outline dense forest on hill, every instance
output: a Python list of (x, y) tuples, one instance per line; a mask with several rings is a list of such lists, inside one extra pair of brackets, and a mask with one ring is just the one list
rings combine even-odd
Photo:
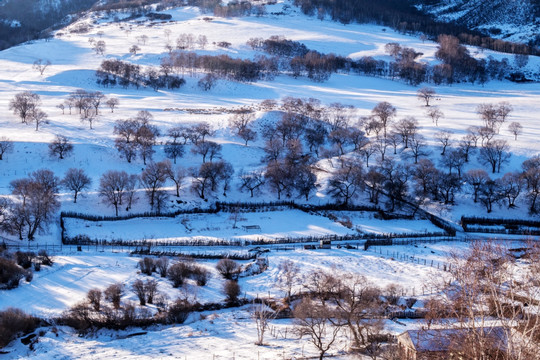
[(480, 46), (497, 51), (513, 53), (538, 55), (540, 51), (535, 43), (527, 44), (518, 44), (493, 38), (477, 31), (471, 30), (464, 26), (436, 21), (433, 17), (420, 11), (410, 2), (395, 0), (374, 1), (366, 0), (343, 0), (339, 1), (327, 0), (294, 0), (294, 4), (300, 7), (305, 14), (322, 17), (328, 14), (333, 20), (348, 23), (355, 21), (362, 23), (372, 22), (391, 27), (403, 32), (421, 32), (434, 39), (441, 34), (447, 34), (459, 37), (462, 42), (476, 46)]
[(68, 15), (90, 8), (97, 0), (59, 0), (55, 3), (50, 2), (46, 3), (38, 0), (6, 0), (0, 8), (0, 26), (0, 50), (4, 49), (22, 42), (38, 38), (42, 35), (42, 31), (59, 23)]

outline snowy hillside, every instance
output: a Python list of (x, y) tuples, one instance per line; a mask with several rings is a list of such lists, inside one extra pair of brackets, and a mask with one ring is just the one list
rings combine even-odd
[[(473, 240), (492, 236), (466, 233), (459, 228), (462, 215), (476, 215), (494, 218), (538, 220), (535, 204), (521, 173), (540, 164), (523, 162), (540, 153), (539, 84), (540, 57), (525, 58), (473, 47), (456, 47), (470, 64), (482, 64), (485, 77), (436, 82), (436, 71), (451, 69), (439, 52), (443, 44), (373, 24), (341, 24), (322, 13), (317, 17), (305, 15), (288, 0), (279, 0), (253, 10), (251, 16), (215, 16), (195, 6), (148, 8), (146, 12), (118, 11), (89, 13), (72, 24), (55, 32), (52, 39), (31, 41), (0, 52), (0, 145), (10, 144), (0, 160), (0, 222), (9, 218), (1, 228), (0, 266), (34, 256), (17, 278), (18, 288), (0, 287), (0, 312), (14, 306), (47, 321), (26, 340), (18, 338), (0, 350), (5, 359), (274, 359), (323, 358), (291, 317), (291, 309), (317, 290), (324, 307), (329, 297), (345, 296), (338, 288), (353, 280), (379, 308), (365, 325), (390, 339), (397, 334), (426, 325), (422, 319), (396, 319), (396, 313), (425, 313), (426, 304), (448, 286), (452, 260), (459, 263)], [(528, 2), (500, 3), (498, 8), (463, 0), (452, 7), (435, 4), (428, 9), (450, 21), (449, 12), (474, 26), (488, 26), (470, 14), (480, 11), (501, 24), (533, 23)], [(81, 169), (91, 181), (75, 196), (67, 181), (38, 188), (35, 171), (46, 168), (61, 179), (73, 169)], [(57, 201), (32, 240), (28, 223), (15, 221), (30, 212), (12, 210), (50, 197)], [(360, 356), (346, 325), (341, 324), (340, 334), (328, 354), (337, 359), (365, 359), (369, 348)], [(515, 181), (518, 190), (491, 198), (486, 184), (477, 201), (469, 171), (487, 174), (480, 182), (499, 186), (503, 178)], [(271, 319), (264, 343), (256, 345), (258, 337), (256, 302), (263, 300), (283, 318)], [(306, 58), (316, 61), (329, 58), (348, 64), (317, 77), (294, 66)], [(107, 323), (116, 330), (86, 328), (83, 321), (66, 322), (69, 310), (89, 321), (107, 322), (110, 316), (123, 323)], [(28, 120), (13, 104), (22, 93), (40, 100)], [(269, 56), (262, 44), (268, 39), (297, 49), (294, 55)], [(107, 193), (107, 174), (124, 172), (131, 185), (109, 186), (113, 193), (124, 192), (120, 200)], [(507, 145), (499, 155), (499, 170), (480, 155), (492, 142)], [(399, 65), (409, 62), (425, 73), (419, 83), (406, 80)], [(374, 124), (379, 104), (393, 105), (395, 114), (385, 125)], [(506, 235), (504, 245), (522, 252), (529, 235)], [(74, 147), (60, 158), (54, 150), (54, 141), (63, 137)], [(158, 288), (154, 301), (141, 300), (138, 284)], [(162, 180), (153, 186), (142, 177), (162, 165)], [(498, 125), (489, 128), (481, 110), (496, 108)], [(236, 257), (238, 263), (229, 275), (216, 266), (223, 260)], [(203, 183), (205, 169), (220, 163), (224, 171)], [(234, 127), (245, 118), (254, 136), (248, 138)], [(48, 250), (55, 263), (38, 265), (39, 250)], [(263, 58), (270, 65), (256, 77), (247, 76)], [(432, 170), (423, 188), (416, 171), (423, 166)], [(508, 81), (509, 73), (519, 70), (529, 77), (521, 82)], [(94, 100), (91, 106), (74, 105), (77, 94)], [(525, 267), (529, 258), (516, 256), (511, 266)], [(429, 107), (418, 92), (433, 89)], [(215, 12), (239, 11), (234, 1)], [(291, 171), (272, 183), (271, 174), (285, 169)], [(186, 319), (172, 311), (188, 303)], [(508, 232), (519, 227), (496, 225), (492, 229)], [(531, 309), (540, 303), (540, 295), (530, 295)], [(247, 175), (261, 182), (256, 188), (245, 182)], [(363, 62), (374, 65), (370, 72), (357, 70)], [(421, 142), (423, 152), (414, 153), (412, 141)], [(182, 153), (171, 156), (171, 144), (180, 146)], [(442, 189), (449, 179), (455, 179), (455, 188)], [(232, 283), (239, 286), (234, 297), (227, 290)], [(345, 169), (356, 175), (340, 181)], [(320, 278), (330, 274), (334, 277), (322, 286)], [(165, 261), (179, 272), (162, 270)], [(411, 124), (409, 133), (399, 131), (402, 124)], [(501, 12), (516, 14), (512, 19), (500, 17)], [(283, 284), (292, 271), (295, 282)], [(509, 110), (500, 122), (501, 108)], [(246, 70), (235, 78), (236, 67)], [(436, 121), (430, 110), (440, 110)], [(310, 141), (322, 133), (320, 143)], [(110, 294), (118, 284), (116, 299)], [(45, 1), (54, 8), (58, 1)]]
[(512, 1), (496, 0), (491, 1), (473, 0), (456, 0), (454, 1), (425, 1), (426, 5), (419, 6), (422, 10), (432, 14), (439, 20), (446, 22), (456, 22), (472, 29), (476, 29), (489, 34), (494, 37), (526, 43), (539, 33), (540, 23), (538, 3), (530, 0), (516, 0)]

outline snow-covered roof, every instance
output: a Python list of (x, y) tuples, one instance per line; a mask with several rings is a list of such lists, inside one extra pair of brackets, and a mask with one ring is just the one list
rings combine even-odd
[(410, 330), (403, 333), (398, 336), (398, 339), (406, 339), (410, 341), (417, 352), (439, 352), (446, 351), (450, 348), (452, 344), (463, 339), (469, 332), (476, 332), (482, 335), (490, 338), (494, 340), (495, 347), (501, 349), (506, 348), (507, 342), (507, 331), (502, 327), (485, 327), (481, 328), (467, 328), (445, 329)]

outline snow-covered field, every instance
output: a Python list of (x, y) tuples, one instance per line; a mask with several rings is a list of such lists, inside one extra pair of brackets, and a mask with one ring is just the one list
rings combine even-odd
[[(380, 234), (399, 234), (437, 232), (443, 231), (427, 220), (400, 220), (387, 221), (373, 218), (374, 213), (358, 212), (330, 212), (338, 218), (335, 222), (324, 216), (306, 213), (299, 210), (266, 211), (265, 212), (233, 214), (229, 213), (207, 214), (192, 214), (180, 215), (174, 218), (142, 218), (119, 221), (89, 221), (72, 218), (64, 218), (64, 224), (66, 231), (66, 235), (70, 238), (80, 235), (85, 235), (93, 239), (134, 241), (138, 240), (155, 241), (164, 243), (168, 241), (196, 239), (216, 240), (227, 239), (258, 240), (269, 240), (288, 237), (292, 238), (299, 237), (354, 234), (358, 232)], [(338, 222), (341, 221), (350, 221), (352, 226), (350, 230)], [(244, 226), (259, 226), (260, 229), (245, 229)]]
[[(152, 356), (163, 358), (173, 358), (180, 355), (188, 359), (211, 358), (226, 358), (253, 359), (255, 354), (259, 354), (260, 359), (290, 358), (302, 354), (315, 354), (310, 346), (299, 341), (298, 336), (293, 334), (291, 320), (276, 320), (270, 323), (277, 338), (267, 334), (267, 346), (255, 346), (256, 334), (254, 322), (250, 319), (249, 306), (236, 310), (199, 313), (193, 313), (186, 325), (153, 327), (143, 330), (149, 332), (145, 336), (126, 338), (128, 334), (140, 331), (134, 328), (119, 332), (102, 331), (80, 338), (70, 328), (60, 327), (58, 337), (47, 327), (46, 334), (36, 346), (36, 352), (29, 352), (27, 347), (17, 341), (5, 349), (12, 353), (6, 358), (53, 358), (60, 359), (75, 358), (94, 359), (114, 356), (122, 359), (145, 358)], [(275, 298), (283, 297), (283, 291), (275, 285), (280, 274), (279, 265), (283, 260), (292, 260), (301, 267), (300, 282), (296, 287), (296, 291), (301, 290), (303, 281), (313, 270), (330, 271), (335, 275), (355, 273), (363, 275), (376, 286), (382, 288), (392, 284), (402, 287), (407, 296), (414, 296), (420, 300), (430, 292), (427, 284), (444, 275), (442, 269), (395, 258), (379, 253), (377, 249), (367, 251), (352, 249), (273, 251), (267, 254), (270, 267), (261, 274), (239, 279), (243, 294), (249, 298), (260, 296)], [(55, 264), (36, 273), (31, 283), (22, 283), (19, 288), (1, 294), (0, 308), (12, 306), (22, 308), (32, 314), (50, 317), (60, 315), (62, 311), (83, 299), (88, 291), (93, 288), (103, 289), (112, 283), (119, 282), (126, 284), (126, 294), (121, 301), (137, 301), (136, 295), (130, 290), (130, 285), (138, 278), (145, 280), (147, 276), (139, 274), (136, 265), (139, 259), (119, 254), (91, 254), (55, 257)], [(152, 276), (159, 282), (159, 289), (173, 300), (186, 291), (194, 295), (199, 302), (219, 301), (224, 298), (221, 289), (224, 281), (214, 269), (216, 261), (196, 261), (213, 273), (208, 286), (198, 287), (190, 282), (185, 289), (174, 289), (168, 280), (163, 280), (156, 273)], [(398, 250), (402, 255), (427, 257), (427, 252), (437, 260), (444, 259), (450, 251), (465, 248), (467, 243), (453, 242), (416, 246), (400, 246)], [(388, 322), (389, 332), (399, 333), (418, 326), (417, 322), (406, 321), (406, 326)], [(342, 354), (341, 358), (350, 358), (344, 354), (349, 342), (343, 337), (333, 353)]]
[[(311, 49), (356, 58), (367, 56), (389, 60), (384, 50), (385, 43), (396, 42), (422, 52), (421, 60), (434, 64), (437, 44), (375, 25), (341, 24), (304, 16), (296, 8), (285, 8), (285, 14), (260, 17), (202, 19), (207, 16), (191, 6), (166, 11), (174, 17), (170, 23), (133, 20), (117, 23), (105, 16), (92, 15), (80, 21), (92, 24), (89, 32), (81, 35), (62, 28), (54, 39), (28, 43), (0, 52), (0, 108), (5, 110), (0, 122), (0, 135), (14, 140), (15, 150), (0, 161), (0, 196), (10, 196), (10, 181), (24, 177), (38, 168), (49, 168), (61, 177), (70, 167), (84, 168), (93, 179), (91, 190), (82, 193), (75, 205), (69, 192), (60, 195), (63, 210), (102, 215), (114, 215), (114, 209), (100, 202), (98, 194), (99, 178), (107, 170), (122, 170), (138, 175), (145, 166), (139, 158), (130, 164), (120, 158), (114, 146), (114, 121), (135, 116), (139, 110), (148, 110), (162, 133), (174, 125), (207, 122), (217, 131), (212, 139), (223, 146), (222, 157), (233, 164), (236, 171), (261, 168), (264, 140), (260, 138), (247, 146), (227, 128), (229, 114), (204, 115), (164, 109), (236, 108), (240, 106), (255, 106), (265, 99), (279, 100), (286, 96), (320, 99), (323, 104), (339, 102), (357, 107), (355, 118), (368, 114), (379, 101), (388, 101), (397, 108), (398, 117), (415, 116), (422, 128), (421, 132), (434, 147), (429, 157), (437, 164), (441, 155), (433, 134), (440, 130), (453, 130), (456, 139), (465, 134), (467, 127), (482, 124), (475, 112), (478, 104), (508, 101), (515, 107), (508, 121), (519, 121), (524, 128), (517, 141), (504, 125), (499, 136), (511, 145), (512, 158), (502, 171), (519, 170), (523, 160), (540, 152), (540, 124), (537, 119), (540, 89), (537, 83), (520, 84), (492, 81), (484, 85), (458, 84), (437, 87), (438, 99), (434, 102), (445, 114), (438, 127), (424, 114), (425, 110), (416, 97), (417, 88), (401, 82), (352, 74), (335, 74), (324, 84), (282, 75), (271, 81), (244, 83), (219, 80), (216, 87), (206, 93), (196, 85), (201, 75), (186, 76), (186, 85), (177, 91), (96, 86), (94, 72), (104, 59), (117, 58), (142, 65), (157, 65), (166, 54), (167, 30), (173, 40), (181, 33), (205, 34), (210, 42), (205, 50), (196, 50), (202, 54), (227, 54), (233, 57), (252, 58), (257, 53), (245, 44), (249, 38), (279, 35), (304, 43)], [(313, 349), (290, 334), (291, 321), (279, 320), (273, 325), (282, 332), (288, 329), (288, 339), (269, 337), (268, 346), (255, 347), (256, 331), (246, 309), (192, 315), (186, 325), (150, 328), (145, 336), (125, 338), (131, 332), (100, 332), (80, 339), (71, 329), (60, 328), (58, 338), (49, 329), (32, 353), (17, 341), (8, 347), (6, 358), (66, 359), (139, 358), (222, 359), (276, 359), (315, 355)], [(139, 240), (145, 239), (226, 238), (254, 239), (354, 233), (355, 229), (369, 233), (399, 233), (440, 231), (426, 220), (378, 220), (368, 213), (335, 214), (339, 220), (351, 220), (353, 231), (323, 216), (289, 210), (242, 214), (235, 229), (230, 214), (182, 215), (173, 219), (136, 219), (119, 222), (90, 222), (66, 219), (68, 236), (84, 234), (92, 238)], [(350, 249), (274, 251), (268, 254), (270, 266), (263, 274), (240, 279), (242, 290), (248, 298), (263, 294), (272, 297), (284, 296), (275, 285), (279, 274), (278, 264), (289, 258), (301, 267), (303, 277), (315, 270), (322, 269), (338, 274), (354, 273), (363, 275), (380, 287), (396, 284), (403, 286), (409, 296), (419, 296), (434, 279), (443, 277), (445, 272), (427, 264), (410, 261), (411, 256), (442, 263), (450, 250), (467, 248), (467, 242), (447, 243), (362, 250)], [(129, 285), (139, 278), (144, 279), (136, 267), (139, 258), (120, 253), (90, 252), (79, 254), (59, 254), (51, 268), (45, 267), (17, 289), (0, 291), (0, 310), (13, 306), (39, 316), (55, 316), (84, 299), (88, 290), (119, 282)], [(119, 98), (120, 104), (113, 114), (103, 107), (92, 131), (80, 120), (78, 114), (64, 114), (56, 106), (65, 100), (71, 92), (81, 88)], [(8, 110), (9, 102), (16, 93), (27, 90), (39, 93), (50, 120), (36, 132), (33, 126), (23, 124)], [(214, 268), (216, 261), (198, 261), (213, 273), (209, 284), (202, 288), (187, 284), (201, 302), (223, 301), (222, 282)], [(428, 209), (456, 223), (463, 214), (485, 214), (485, 209), (463, 195), (454, 207), (434, 205)], [(253, 199), (238, 190), (238, 183), (234, 178), (228, 195), (213, 195), (209, 201), (276, 201), (276, 195), (265, 189)], [(75, 152), (63, 161), (47, 156), (47, 144), (58, 134), (66, 135), (74, 144)], [(189, 179), (185, 180), (179, 201), (173, 197), (172, 182), (169, 209), (209, 206), (189, 191)], [(491, 216), (528, 217), (525, 203), (519, 201), (516, 208), (495, 207)], [(48, 231), (37, 236), (37, 243), (60, 244), (60, 226), (55, 221)], [(174, 300), (181, 294), (169, 282), (154, 275), (161, 290)], [(178, 163), (187, 168), (200, 166), (201, 158), (188, 150)], [(52, 64), (41, 77), (31, 66), (38, 58), (50, 60)], [(150, 211), (147, 200), (141, 189), (132, 212)], [(96, 55), (89, 41), (91, 37), (107, 43), (104, 56)], [(318, 205), (332, 200), (322, 188), (307, 201)], [(510, 56), (471, 48), (471, 54), (479, 58)], [(418, 326), (408, 322), (406, 327), (388, 324), (394, 334)], [(257, 111), (258, 123), (273, 119), (276, 114)], [(537, 72), (540, 60), (531, 56), (528, 71)], [(334, 353), (343, 354), (349, 343), (341, 339)], [(128, 50), (134, 43), (142, 47), (139, 54), (131, 55)], [(261, 230), (245, 232), (241, 225), (259, 225)], [(153, 159), (159, 161), (165, 158), (160, 144)], [(269, 6), (269, 12), (282, 11), (284, 3)], [(229, 50), (215, 46), (219, 41), (231, 42)], [(464, 170), (482, 166), (474, 159)], [(136, 300), (135, 294), (127, 290), (125, 300)], [(149, 36), (145, 45), (136, 39), (143, 35)]]

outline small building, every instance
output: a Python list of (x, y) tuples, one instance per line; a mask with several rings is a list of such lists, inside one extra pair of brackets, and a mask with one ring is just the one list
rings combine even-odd
[(501, 327), (483, 327), (485, 328), (470, 329), (466, 329), (445, 329), (409, 330), (397, 336), (398, 345), (401, 352), (403, 360), (438, 360), (449, 359), (448, 353), (453, 349), (459, 348), (467, 344), (466, 338), (474, 332), (478, 333), (478, 336), (490, 339), (486, 343), (490, 345), (490, 349), (486, 349), (487, 351), (497, 353), (505, 351), (508, 343), (507, 331)]
[(322, 249), (331, 249), (331, 240), (320, 240), (319, 248)]

